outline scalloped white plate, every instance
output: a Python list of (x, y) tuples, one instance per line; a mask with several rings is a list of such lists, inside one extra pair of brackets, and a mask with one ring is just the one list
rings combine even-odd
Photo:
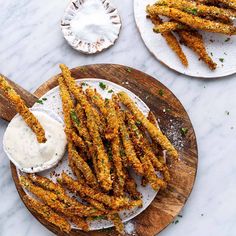
[[(111, 98), (112, 94), (107, 92), (111, 89), (116, 93), (120, 91), (124, 91), (129, 94), (129, 95), (137, 105), (142, 112), (147, 115), (150, 110), (144, 102), (132, 92), (116, 84), (106, 80), (96, 79), (83, 79), (77, 80), (77, 83), (83, 83), (87, 84), (92, 87), (97, 89), (98, 92), (105, 98)], [(144, 187), (141, 186), (141, 178), (132, 172), (132, 175), (135, 179), (138, 186), (138, 191), (142, 194), (143, 198), (143, 205), (141, 208), (137, 208), (130, 211), (125, 211), (120, 214), (123, 222), (126, 222), (132, 219), (138, 215), (148, 207), (154, 199), (157, 193), (150, 186)], [(61, 100), (59, 93), (59, 87), (55, 87), (44, 95), (42, 98), (46, 98), (48, 99), (41, 104), (36, 103), (32, 108), (40, 109), (44, 109), (51, 110), (57, 114), (63, 119), (62, 107)], [(60, 174), (64, 171), (73, 177), (74, 177), (68, 165), (67, 153), (60, 163), (56, 167), (46, 171), (40, 173), (40, 174), (52, 180), (56, 181), (56, 174)], [(110, 221), (104, 220), (97, 220), (90, 223), (90, 230), (98, 230), (108, 228), (114, 226)], [(101, 89), (99, 85), (100, 81), (107, 85), (107, 89), (105, 90)], [(22, 174), (18, 169), (18, 175)], [(74, 225), (72, 225), (73, 228), (78, 228)], [(29, 192), (25, 191), (30, 195), (33, 196)], [(84, 88), (88, 87), (85, 84)]]
[[(198, 56), (190, 49), (183, 45), (181, 45), (183, 50), (186, 55), (189, 62), (189, 66), (187, 68), (183, 66), (178, 58), (172, 50), (170, 49), (165, 40), (161, 35), (153, 32), (153, 25), (149, 19), (146, 19), (146, 13), (145, 9), (148, 4), (152, 4), (156, 2), (155, 0), (134, 0), (134, 8), (135, 20), (140, 33), (143, 40), (146, 46), (153, 55), (161, 62), (170, 68), (178, 72), (189, 76), (205, 78), (214, 78), (226, 76), (236, 73), (236, 62), (235, 58), (236, 52), (236, 36), (231, 36), (229, 41), (225, 42), (229, 37), (221, 34), (201, 32), (204, 38), (204, 41), (208, 52), (212, 57), (214, 61), (218, 64), (216, 71), (211, 71), (204, 62), (198, 60)], [(224, 59), (223, 64), (220, 60), (220, 57)]]

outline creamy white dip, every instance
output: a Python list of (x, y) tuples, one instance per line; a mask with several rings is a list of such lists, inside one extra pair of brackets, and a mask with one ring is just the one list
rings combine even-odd
[(63, 124), (52, 118), (44, 112), (40, 111), (32, 111), (39, 121), (43, 127), (45, 131), (47, 141), (44, 143), (38, 143), (36, 136), (29, 127), (28, 127), (20, 115), (17, 116), (12, 120), (8, 126), (4, 136), (3, 143), (4, 149), (10, 159), (17, 167), (23, 171), (32, 173), (33, 172), (38, 172), (43, 170), (48, 169), (56, 165), (63, 156), (65, 152), (67, 142), (66, 137), (64, 130)]

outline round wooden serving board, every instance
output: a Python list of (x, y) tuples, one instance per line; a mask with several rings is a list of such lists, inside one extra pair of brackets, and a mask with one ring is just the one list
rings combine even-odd
[[(156, 198), (146, 210), (131, 221), (135, 228), (135, 235), (144, 236), (154, 236), (168, 226), (179, 213), (186, 202), (192, 190), (196, 175), (198, 158), (197, 151), (197, 146), (195, 134), (190, 120), (184, 108), (177, 98), (163, 85), (155, 79), (144, 73), (134, 69), (119, 65), (107, 64), (98, 64), (79, 67), (71, 70), (72, 74), (75, 79), (88, 78), (98, 78), (108, 80), (118, 84), (130, 90), (142, 99), (150, 108), (159, 120), (159, 124), (162, 130), (169, 138), (179, 151), (180, 161), (176, 163), (171, 163), (170, 171), (172, 179), (166, 190), (158, 193)], [(87, 233), (78, 230), (74, 230), (69, 234), (61, 233), (59, 229), (51, 225), (28, 208), (37, 219), (46, 227), (57, 235), (68, 235), (72, 236), (79, 235), (103, 236), (108, 235), (116, 235), (113, 229), (96, 231), (92, 231)], [(36, 97), (41, 97), (48, 91), (58, 85), (57, 80), (58, 76), (55, 76), (39, 87), (30, 101), (25, 100), (28, 104), (32, 105), (32, 98), (35, 102)], [(21, 199), (26, 194), (20, 185), (15, 166), (11, 164), (12, 175)], [(187, 136), (182, 136), (180, 128), (188, 128)]]

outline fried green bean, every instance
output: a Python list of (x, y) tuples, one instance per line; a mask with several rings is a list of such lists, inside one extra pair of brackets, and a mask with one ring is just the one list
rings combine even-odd
[(107, 191), (111, 190), (112, 186), (112, 182), (110, 170), (110, 165), (107, 153), (106, 152), (100, 135), (98, 126), (94, 119), (94, 112), (91, 105), (88, 101), (86, 96), (83, 92), (81, 88), (77, 85), (75, 81), (71, 76), (71, 74), (68, 68), (64, 65), (60, 65), (62, 72), (64, 78), (69, 89), (74, 96), (79, 102), (83, 108), (84, 108), (87, 119), (87, 125), (88, 129), (93, 141), (93, 144), (96, 149), (97, 160), (96, 161), (97, 165), (98, 175), (97, 177), (99, 182), (104, 190)]
[(82, 173), (88, 184), (89, 185), (93, 187), (97, 187), (98, 186), (96, 178), (92, 171), (90, 167), (87, 163), (79, 154), (75, 148), (72, 143), (68, 143), (68, 155), (70, 155), (73, 160), (73, 161), (75, 165)]
[(173, 31), (179, 30), (182, 29), (187, 30), (191, 30), (191, 28), (190, 27), (178, 22), (170, 21), (169, 22), (165, 22), (158, 25), (156, 23), (153, 29), (154, 32), (157, 33), (163, 33), (161, 34), (167, 33)]
[(68, 233), (71, 231), (71, 226), (69, 222), (64, 218), (56, 213), (49, 207), (42, 203), (26, 195), (23, 198), (27, 206), (28, 207), (40, 215), (46, 220), (57, 227), (62, 231)]
[[(169, 32), (160, 32), (165, 39), (167, 43), (170, 47), (176, 54), (179, 58), (182, 64), (187, 67), (188, 65), (188, 61), (178, 41), (174, 35), (173, 33)], [(162, 20), (159, 16), (151, 14), (150, 13), (149, 17), (154, 25), (154, 30), (156, 33), (155, 29), (163, 24)]]
[(38, 142), (40, 143), (44, 143), (48, 140), (46, 140), (45, 132), (43, 128), (36, 117), (33, 114), (25, 104), (25, 103), (3, 76), (0, 76), (0, 89), (3, 91), (4, 95), (14, 107), (16, 110), (22, 117), (25, 122), (31, 129), (35, 134)]
[(177, 9), (165, 6), (158, 6), (154, 5), (152, 6), (147, 6), (147, 12), (151, 15), (161, 15), (166, 16), (172, 19), (187, 25), (191, 27), (191, 28), (203, 30), (211, 32), (220, 33), (228, 35), (232, 35), (236, 34), (236, 27), (234, 26), (221, 23), (204, 19), (197, 16), (186, 13)]
[(114, 224), (116, 230), (119, 234), (123, 235), (124, 233), (124, 224), (123, 224), (121, 219), (119, 215), (120, 214), (110, 214), (109, 216), (108, 214), (108, 219), (112, 221)]
[(182, 42), (188, 47), (194, 51), (199, 57), (202, 61), (204, 61), (211, 70), (215, 70), (217, 66), (217, 65), (208, 54), (205, 47), (203, 39), (201, 34), (196, 31), (190, 31), (180, 30), (176, 33), (178, 33), (180, 37)]
[(206, 17), (207, 16), (213, 17), (217, 19), (219, 19), (225, 22), (229, 22), (231, 21), (230, 17), (234, 17), (236, 16), (234, 11), (230, 11), (230, 10), (213, 6), (207, 6), (202, 4), (198, 4), (198, 3), (185, 0), (162, 0), (158, 2), (157, 5), (161, 5), (175, 8), (193, 15)]
[(119, 209), (123, 207), (131, 208), (136, 206), (140, 206), (142, 203), (142, 201), (131, 201), (127, 198), (123, 197), (116, 197), (110, 196), (98, 191), (83, 185), (78, 182), (74, 180), (65, 173), (62, 173), (62, 177), (58, 179), (59, 183), (63, 184), (64, 185), (71, 191), (76, 193), (77, 192), (80, 194), (82, 194), (100, 202), (108, 206), (112, 209)]
[(163, 134), (160, 129), (159, 129), (148, 120), (143, 114), (136, 106), (134, 103), (125, 92), (122, 92), (118, 93), (120, 100), (131, 112), (134, 116), (136, 120), (137, 120), (146, 128), (153, 140), (159, 144), (165, 150), (167, 150), (168, 154), (176, 159), (178, 158), (178, 153), (174, 147), (170, 142), (166, 136), (164, 135)]

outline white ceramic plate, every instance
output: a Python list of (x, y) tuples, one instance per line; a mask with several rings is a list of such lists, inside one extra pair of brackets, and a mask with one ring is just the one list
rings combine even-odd
[[(147, 115), (150, 110), (144, 102), (134, 94), (128, 90), (114, 83), (110, 82), (106, 80), (96, 79), (81, 79), (76, 82), (80, 83), (84, 83), (83, 87), (86, 88), (87, 84), (92, 87), (97, 89), (98, 92), (105, 98), (111, 98), (112, 94), (107, 92), (112, 89), (116, 93), (120, 91), (126, 91), (129, 95), (137, 105), (142, 112)], [(120, 214), (123, 222), (126, 222), (138, 215), (148, 207), (154, 199), (157, 193), (152, 189), (149, 185), (145, 188), (141, 186), (141, 178), (133, 173), (131, 173), (135, 179), (138, 186), (138, 191), (142, 194), (143, 198), (143, 207), (134, 209), (130, 211), (125, 211)], [(47, 109), (51, 110), (57, 114), (63, 119), (62, 107), (61, 100), (59, 93), (59, 88), (55, 86), (55, 88), (46, 93), (42, 98), (48, 99), (41, 104), (36, 103), (33, 108), (42, 109)], [(58, 165), (58, 166), (46, 171), (40, 173), (40, 174), (52, 180), (56, 181), (56, 176), (64, 171), (73, 177), (73, 175), (68, 165), (67, 158), (67, 154)], [(112, 222), (105, 220), (97, 220), (90, 223), (90, 230), (98, 230), (108, 228), (113, 226)], [(100, 88), (99, 83), (101, 82), (107, 85), (107, 89), (104, 90)], [(18, 175), (22, 174), (18, 169)], [(73, 229), (77, 227), (73, 225)], [(31, 194), (28, 192), (29, 196)]]
[[(236, 62), (235, 58), (236, 52), (236, 36), (231, 36), (229, 41), (226, 40), (230, 37), (221, 34), (201, 32), (204, 38), (204, 40), (208, 53), (212, 55), (213, 60), (219, 65), (215, 71), (211, 71), (204, 62), (198, 60), (198, 56), (190, 49), (185, 46), (181, 45), (183, 50), (186, 55), (189, 62), (189, 66), (187, 68), (182, 65), (179, 59), (171, 49), (170, 49), (165, 40), (161, 35), (153, 32), (153, 25), (150, 20), (146, 19), (146, 7), (148, 4), (152, 4), (156, 2), (156, 0), (134, 0), (134, 11), (136, 23), (139, 30), (142, 38), (145, 44), (150, 51), (159, 61), (163, 63), (170, 68), (174, 70), (183, 74), (195, 77), (210, 78), (222, 77), (236, 73)], [(221, 58), (223, 58), (224, 62), (220, 62)]]

